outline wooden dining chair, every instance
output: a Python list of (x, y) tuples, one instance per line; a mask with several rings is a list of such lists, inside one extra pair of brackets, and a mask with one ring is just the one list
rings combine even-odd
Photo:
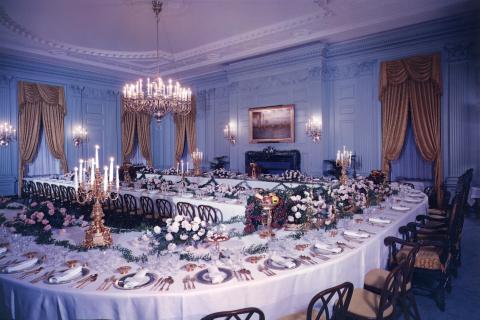
[(178, 202), (176, 205), (176, 214), (179, 215), (183, 215), (187, 217), (191, 220), (193, 220), (196, 215), (195, 208), (192, 204), (185, 202)]
[(34, 182), (30, 181), (28, 182), (29, 194), (29, 195), (33, 202), (34, 201), (39, 201), (38, 194), (37, 190), (36, 185)]
[(198, 215), (201, 220), (205, 221), (208, 224), (214, 224), (221, 223), (223, 220), (223, 216), (222, 211), (218, 209), (207, 205), (200, 205), (197, 207)]
[[(420, 320), (420, 315), (412, 288), (412, 282), (414, 270), (415, 259), (420, 247), (417, 243), (409, 242), (403, 240), (395, 237), (386, 237), (384, 243), (389, 249), (388, 265), (387, 266), (388, 270), (380, 269), (372, 269), (365, 275), (364, 282), (364, 288), (377, 294), (381, 294), (382, 289), (389, 274), (389, 271), (400, 265), (403, 265), (402, 276), (402, 282), (398, 299), (403, 311), (404, 317), (407, 320), (412, 316), (415, 320)], [(406, 257), (404, 255), (398, 254), (401, 250), (407, 250), (408, 253)], [(413, 314), (409, 311), (411, 306)]]
[(403, 265), (399, 265), (388, 274), (380, 294), (377, 294), (362, 288), (355, 288), (346, 314), (347, 318), (352, 319), (369, 320), (376, 319), (374, 320), (393, 319), (395, 312), (395, 308), (401, 285), (403, 270)]
[(162, 223), (166, 221), (165, 220), (169, 218), (173, 218), (173, 210), (171, 202), (165, 199), (156, 199), (156, 205), (158, 213), (158, 220), (162, 222)]
[(43, 182), (44, 192), (45, 200), (53, 200), (52, 191), (51, 185), (50, 184), (45, 182), (44, 184)]
[(44, 188), (43, 183), (39, 182), (36, 182), (37, 195), (37, 199), (40, 201), (44, 201), (45, 199)]
[(140, 199), (140, 203), (144, 220), (152, 222), (154, 218), (154, 214), (155, 208), (153, 200), (149, 197), (141, 196)]
[(60, 193), (59, 186), (55, 184), (53, 184), (51, 185), (52, 195), (52, 200), (57, 206), (61, 205), (61, 198)]
[(353, 284), (349, 282), (346, 282), (334, 287), (321, 291), (312, 298), (308, 306), (307, 310), (299, 312), (286, 316), (280, 318), (279, 320), (334, 320), (341, 320), (345, 319), (346, 315), (352, 296), (354, 288)]
[(239, 309), (237, 310), (225, 311), (213, 313), (200, 319), (202, 320), (266, 320), (265, 316), (262, 310), (254, 307), (249, 307), (247, 308)]
[(68, 208), (69, 204), (68, 193), (66, 186), (62, 185), (60, 185), (59, 188), (59, 190), (61, 201), (62, 206), (67, 206)]

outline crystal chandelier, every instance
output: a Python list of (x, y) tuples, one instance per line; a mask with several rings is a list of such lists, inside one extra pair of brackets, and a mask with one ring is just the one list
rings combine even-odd
[[(134, 83), (128, 83), (123, 86), (123, 93), (124, 103), (127, 110), (135, 112), (143, 112), (151, 114), (159, 123), (168, 112), (172, 113), (184, 115), (188, 114), (191, 109), (191, 90), (180, 86), (178, 82), (173, 83), (170, 78), (166, 83), (159, 77), (154, 79), (147, 78), (146, 82), (140, 79)], [(153, 0), (152, 5), (153, 11), (156, 17), (156, 50), (158, 69), (160, 65), (158, 61), (159, 57), (159, 15), (162, 10), (163, 3), (157, 0)]]

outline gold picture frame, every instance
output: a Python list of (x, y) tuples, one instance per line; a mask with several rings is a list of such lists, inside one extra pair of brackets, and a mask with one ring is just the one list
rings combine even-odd
[(276, 142), (295, 143), (295, 124), (294, 109), (295, 105), (292, 104), (288, 105), (281, 105), (249, 108), (249, 143), (271, 143)]

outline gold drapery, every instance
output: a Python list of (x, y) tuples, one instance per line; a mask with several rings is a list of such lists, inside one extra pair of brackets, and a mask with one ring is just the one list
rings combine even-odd
[(442, 180), (440, 100), (442, 92), (442, 87), (440, 65), (440, 55), (417, 56), (399, 60), (381, 63), (380, 99), (382, 103), (382, 168), (388, 173), (390, 166), (390, 161), (398, 159), (403, 147), (408, 118), (408, 111), (409, 105), (411, 111), (415, 140), (421, 155), (426, 161), (435, 161), (435, 188), (437, 195), (437, 202), (441, 203), (443, 197), (441, 188)]
[(19, 116), (19, 192), (21, 191), (23, 175), (25, 170), (25, 166), (33, 161), (39, 144), (41, 122), (43, 125), (46, 139), (49, 150), (56, 159), (60, 160), (61, 167), (65, 173), (68, 171), (68, 167), (65, 154), (64, 143), (65, 136), (64, 131), (64, 118), (66, 114), (65, 96), (63, 87), (52, 86), (43, 84), (30, 83), (19, 81), (18, 86)]
[(147, 165), (152, 166), (151, 137), (151, 115), (142, 113), (130, 112), (126, 110), (122, 98), (122, 116), (121, 120), (122, 128), (122, 152), (123, 162), (128, 161), (133, 155), (135, 147), (135, 137), (137, 137), (138, 146), (143, 157), (146, 159)]
[(192, 153), (196, 148), (196, 101), (194, 96), (192, 95), (191, 107), (191, 111), (185, 116), (174, 114), (175, 132), (175, 162), (179, 162), (183, 154), (185, 141), (185, 136), (188, 144), (189, 153)]

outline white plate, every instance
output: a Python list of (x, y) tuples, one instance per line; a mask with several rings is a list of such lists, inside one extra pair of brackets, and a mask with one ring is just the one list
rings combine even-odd
[(392, 206), (391, 209), (395, 211), (402, 211), (402, 212), (410, 210), (410, 208), (409, 207), (399, 206)]

